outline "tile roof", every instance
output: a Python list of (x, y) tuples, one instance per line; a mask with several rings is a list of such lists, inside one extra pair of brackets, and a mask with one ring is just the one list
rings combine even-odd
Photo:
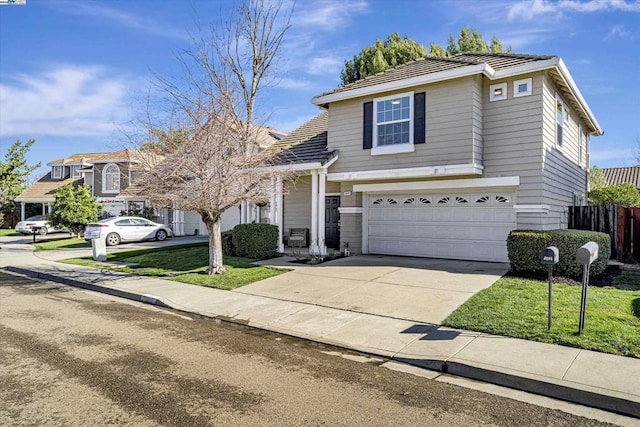
[(97, 163), (101, 161), (117, 160), (126, 161), (137, 161), (138, 151), (130, 149), (123, 149), (111, 152), (89, 153), (83, 153), (73, 154), (67, 157), (49, 162), (47, 165), (51, 166), (55, 165), (72, 164)]
[(451, 70), (473, 65), (487, 64), (495, 70), (499, 70), (554, 58), (554, 56), (544, 56), (520, 54), (462, 53), (449, 58), (427, 57), (423, 58), (400, 65), (396, 67), (365, 78), (317, 96), (318, 97), (395, 81), (407, 79), (428, 74)]
[(327, 142), (328, 112), (325, 111), (304, 124), (289, 134), (273, 145), (273, 148), (282, 150), (280, 164), (301, 163), (309, 163), (318, 162), (323, 163), (334, 157), (337, 153), (335, 150), (331, 151), (327, 151)]
[(15, 200), (18, 202), (24, 202), (45, 203), (54, 202), (55, 199), (54, 194), (55, 190), (60, 187), (69, 183), (73, 183), (74, 187), (77, 187), (83, 183), (83, 179), (79, 178), (54, 179), (56, 180), (51, 179), (51, 171), (27, 189), (22, 192)]
[(640, 166), (636, 166), (632, 167), (606, 168), (601, 169), (608, 184), (609, 185), (617, 185), (625, 183), (629, 183), (633, 185), (638, 188), (640, 188)]

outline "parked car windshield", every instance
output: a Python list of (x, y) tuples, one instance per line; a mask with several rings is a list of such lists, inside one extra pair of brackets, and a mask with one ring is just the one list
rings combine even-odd
[(26, 221), (42, 221), (46, 219), (46, 216), (44, 215), (35, 215), (37, 216), (33, 216), (26, 219)]

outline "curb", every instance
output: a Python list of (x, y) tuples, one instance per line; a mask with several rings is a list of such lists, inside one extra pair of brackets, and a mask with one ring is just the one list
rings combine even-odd
[(208, 315), (190, 311), (185, 308), (174, 307), (164, 302), (161, 297), (119, 290), (104, 286), (91, 284), (46, 273), (37, 272), (29, 269), (11, 266), (5, 266), (4, 270), (35, 278), (42, 279), (135, 301), (160, 307), (197, 315), (202, 317), (269, 331), (302, 339), (383, 358), (434, 371), (471, 379), (532, 393), (624, 415), (640, 418), (640, 403), (621, 398), (535, 379), (482, 368), (452, 360), (430, 359), (418, 359), (378, 354), (369, 349), (364, 349), (303, 334), (297, 334), (292, 331), (284, 331), (271, 327), (266, 327), (232, 318)]
[(136, 293), (114, 289), (99, 285), (95, 285), (72, 279), (65, 278), (47, 273), (43, 273), (18, 267), (11, 266), (7, 266), (3, 268), (8, 271), (34, 278), (47, 280), (71, 286), (89, 290), (122, 298), (170, 309), (174, 308), (163, 302), (161, 298), (151, 295), (141, 295)]

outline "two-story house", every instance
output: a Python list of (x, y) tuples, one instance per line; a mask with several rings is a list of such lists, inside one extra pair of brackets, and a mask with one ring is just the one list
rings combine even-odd
[(76, 186), (81, 185), (87, 186), (93, 195), (97, 197), (97, 202), (102, 204), (105, 212), (115, 215), (126, 209), (126, 200), (119, 196), (121, 192), (129, 186), (139, 172), (140, 161), (137, 157), (137, 151), (125, 149), (113, 152), (93, 153), (80, 153), (46, 163), (52, 169), (44, 176), (18, 196), (15, 200), (22, 204), (22, 215), (24, 216), (26, 202), (42, 204), (43, 214), (48, 213), (55, 198), (54, 194), (56, 189), (68, 183), (72, 183)]
[[(72, 182), (74, 186), (86, 185), (98, 203), (102, 205), (104, 213), (111, 216), (117, 216), (128, 211), (141, 211), (146, 207), (152, 206), (152, 202), (140, 193), (127, 191), (142, 172), (143, 162), (139, 151), (127, 149), (117, 151), (97, 153), (80, 153), (46, 163), (52, 169), (44, 176), (17, 197), (16, 201), (21, 203), (22, 220), (24, 220), (25, 206), (28, 203), (42, 204), (42, 214), (48, 214), (55, 199), (55, 189)], [(207, 231), (201, 224), (201, 219), (196, 212), (165, 208), (156, 208), (153, 220), (172, 226), (175, 235), (193, 234), (197, 229), (200, 234)], [(223, 230), (229, 229), (241, 222), (241, 213), (239, 209), (235, 210), (231, 209), (223, 215)], [(244, 221), (249, 222), (253, 219), (248, 212)]]
[(555, 56), (465, 53), (449, 58), (426, 58), (414, 61), (314, 97), (312, 102), (325, 111), (281, 140), (277, 145), (285, 150), (284, 162), (298, 172), (300, 178), (286, 189), (278, 181), (272, 202), (277, 212), (274, 223), (280, 225), (280, 250), (284, 251), (291, 228), (307, 228), (312, 242), (321, 253), (328, 247), (343, 250), (346, 245), (351, 253), (382, 254), (507, 262), (506, 236), (513, 229), (549, 229), (566, 228), (568, 206), (583, 202), (587, 193), (589, 137), (603, 132), (562, 60)]

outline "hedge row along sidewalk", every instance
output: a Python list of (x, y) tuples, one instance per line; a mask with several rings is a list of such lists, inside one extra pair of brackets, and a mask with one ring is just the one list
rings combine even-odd
[(106, 263), (94, 261), (90, 258), (74, 258), (61, 261), (65, 263), (105, 269), (143, 276), (160, 277), (184, 283), (229, 290), (284, 273), (290, 270), (251, 264), (254, 260), (246, 258), (225, 256), (224, 261), (227, 272), (221, 275), (205, 275), (208, 263), (208, 247), (206, 242), (199, 244), (178, 245), (152, 249), (139, 250), (109, 254)]
[(553, 328), (547, 331), (547, 312), (548, 282), (514, 277), (503, 277), (490, 287), (473, 296), (446, 319), (443, 324), (452, 327), (541, 342), (565, 345), (619, 355), (640, 358), (640, 273), (624, 272), (614, 279), (613, 287), (589, 287), (588, 292), (585, 327), (582, 337), (577, 335), (580, 304), (581, 287), (567, 284), (553, 284)]

